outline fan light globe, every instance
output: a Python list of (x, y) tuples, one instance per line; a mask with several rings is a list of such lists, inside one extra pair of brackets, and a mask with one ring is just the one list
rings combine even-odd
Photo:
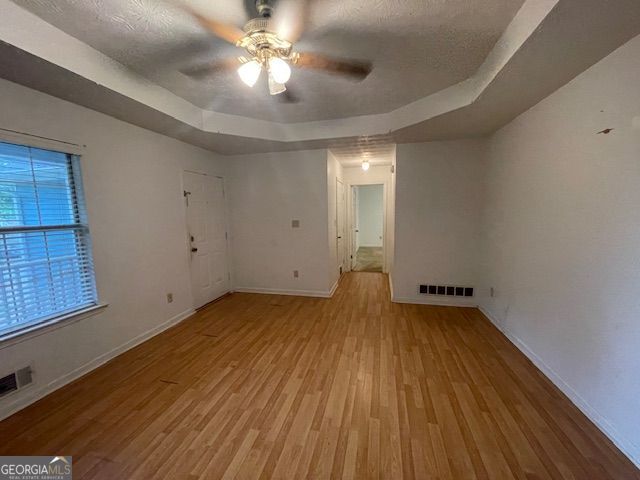
[(271, 70), (268, 75), (268, 81), (269, 91), (271, 95), (277, 95), (282, 93), (286, 91), (286, 87), (284, 83), (280, 83), (275, 80), (273, 76)]
[(362, 163), (362, 170), (366, 171), (370, 168), (370, 164), (369, 161), (365, 160)]
[(255, 85), (260, 75), (262, 68), (260, 64), (257, 61), (253, 60), (243, 64), (238, 68), (238, 73), (241, 79), (247, 86), (252, 87)]
[(277, 57), (273, 57), (269, 59), (269, 68), (270, 72), (273, 76), (274, 80), (278, 83), (283, 84), (289, 80), (291, 76), (291, 69), (287, 62)]

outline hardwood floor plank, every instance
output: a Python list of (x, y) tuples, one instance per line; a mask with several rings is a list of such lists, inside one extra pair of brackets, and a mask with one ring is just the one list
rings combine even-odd
[(640, 479), (640, 473), (603, 434), (476, 309), (391, 304), (385, 275), (376, 273), (346, 273), (333, 299), (243, 294), (231, 294), (188, 319), (0, 423), (0, 455), (72, 454), (76, 478), (243, 479), (271, 478), (472, 479)]

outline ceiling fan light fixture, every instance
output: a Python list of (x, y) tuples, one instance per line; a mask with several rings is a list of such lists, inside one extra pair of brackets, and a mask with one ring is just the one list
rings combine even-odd
[(269, 70), (274, 79), (277, 83), (284, 84), (290, 79), (291, 75), (291, 68), (287, 62), (282, 59), (278, 57), (271, 57), (268, 62), (269, 64)]
[[(268, 74), (270, 94), (275, 95), (287, 91), (286, 85), (292, 74), (292, 66), (299, 68), (317, 70), (358, 80), (363, 80), (371, 73), (373, 66), (371, 62), (336, 58), (313, 52), (301, 52), (294, 50), (294, 44), (297, 43), (308, 21), (312, 0), (248, 0), (249, 3), (254, 2), (259, 16), (248, 21), (243, 28), (225, 22), (214, 16), (205, 15), (190, 6), (188, 0), (171, 0), (177, 6), (191, 17), (212, 35), (244, 50), (246, 56), (218, 60), (204, 64), (199, 67), (180, 70), (186, 75), (198, 80), (210, 74), (226, 73), (237, 69), (238, 75), (247, 86), (253, 87), (259, 79), (262, 69)], [(287, 102), (296, 103), (295, 95), (288, 94), (283, 97)], [(280, 14), (273, 11), (276, 4)]]
[(277, 95), (282, 93), (286, 91), (286, 87), (284, 83), (277, 82), (274, 77), (271, 71), (270, 70), (268, 77), (268, 79), (269, 91), (271, 95)]
[(370, 164), (368, 160), (363, 160), (361, 166), (363, 171), (367, 171), (370, 167)]
[(243, 64), (238, 68), (237, 72), (241, 79), (247, 86), (252, 87), (255, 85), (260, 75), (262, 68), (259, 62), (255, 60), (253, 60)]

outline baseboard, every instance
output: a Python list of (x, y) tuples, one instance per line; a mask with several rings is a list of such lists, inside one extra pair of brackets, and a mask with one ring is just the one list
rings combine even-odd
[(0, 421), (10, 416), (64, 386), (106, 363), (112, 359), (186, 319), (195, 313), (195, 309), (188, 309), (163, 323), (139, 335), (106, 353), (99, 356), (78, 368), (54, 380), (43, 386), (32, 385), (15, 392), (17, 399), (12, 403), (0, 408)]
[[(306, 297), (329, 298), (333, 295), (333, 291), (302, 290), (273, 289), (263, 288), (241, 287), (234, 287), (233, 292), (248, 293), (278, 295), (299, 296)], [(337, 289), (337, 284), (333, 286)]]
[(423, 298), (405, 297), (397, 297), (392, 294), (391, 301), (395, 303), (410, 304), (425, 305), (442, 306), (461, 307), (465, 307), (476, 308), (478, 304), (474, 301), (469, 301), (469, 303), (462, 302), (454, 300), (434, 298), (428, 297)]
[(342, 275), (340, 275), (331, 288), (328, 296), (329, 298), (333, 297), (334, 294), (337, 289), (340, 282), (342, 278)]
[(585, 400), (584, 398), (565, 381), (550, 367), (525, 343), (519, 338), (498, 322), (495, 316), (486, 308), (479, 306), (478, 308), (491, 323), (499, 330), (560, 390), (564, 393), (575, 406), (611, 440), (622, 453), (626, 456), (640, 469), (640, 447), (633, 442), (623, 437), (611, 423)]

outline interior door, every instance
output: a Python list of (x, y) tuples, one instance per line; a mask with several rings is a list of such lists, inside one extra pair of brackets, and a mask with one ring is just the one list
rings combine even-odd
[(339, 273), (343, 273), (346, 269), (345, 234), (345, 190), (344, 185), (340, 180), (336, 179), (336, 221), (337, 243), (337, 258)]
[(225, 198), (223, 178), (188, 172), (184, 172), (184, 192), (187, 209), (187, 233), (190, 245), (190, 259), (191, 281), (195, 309), (203, 306), (228, 292), (230, 288), (227, 253), (227, 239), (225, 213)]
[(359, 234), (358, 201), (358, 191), (356, 186), (352, 186), (351, 189), (351, 233), (350, 237), (351, 243), (350, 247), (351, 271), (355, 268), (357, 260), (356, 256), (359, 242), (358, 236)]

